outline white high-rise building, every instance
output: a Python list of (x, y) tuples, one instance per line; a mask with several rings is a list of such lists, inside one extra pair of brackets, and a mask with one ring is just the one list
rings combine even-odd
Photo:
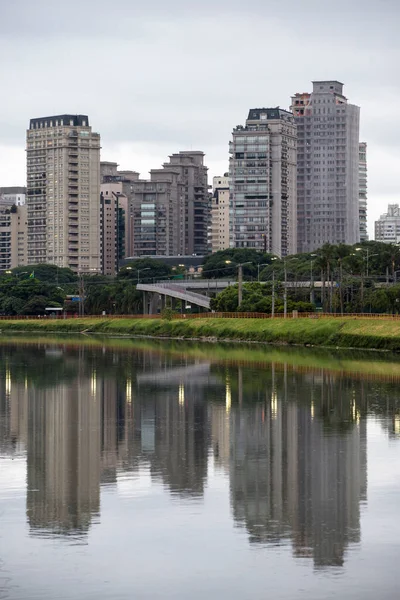
[(278, 108), (257, 108), (250, 110), (245, 125), (239, 125), (233, 131), (233, 137), (230, 147), (230, 224), (231, 246), (238, 248), (252, 248), (282, 256), (295, 253), (297, 248), (296, 231), (296, 127), (292, 113)]
[(343, 94), (343, 83), (332, 81), (313, 81), (313, 93), (298, 93), (293, 96), (291, 108), (297, 125), (298, 143), (297, 186), (298, 252), (309, 252), (321, 247), (326, 243), (337, 244), (341, 243), (354, 244), (360, 241), (359, 208), (359, 107), (348, 103), (347, 99)]
[(387, 212), (380, 216), (379, 220), (375, 221), (375, 241), (395, 244), (400, 242), (400, 209), (399, 204), (389, 204)]
[(100, 242), (100, 134), (92, 132), (86, 115), (60, 115), (41, 118), (31, 119), (27, 137), (27, 200), (28, 222), (28, 264), (47, 263), (70, 268), (76, 272), (87, 273), (101, 272)]

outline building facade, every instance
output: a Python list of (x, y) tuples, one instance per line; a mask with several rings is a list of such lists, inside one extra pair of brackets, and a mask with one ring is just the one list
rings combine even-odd
[(213, 179), (213, 192), (211, 202), (211, 212), (210, 233), (209, 246), (212, 253), (216, 252), (230, 247), (229, 218), (229, 177), (226, 173), (224, 176), (215, 176)]
[(396, 244), (400, 242), (400, 209), (399, 204), (389, 204), (387, 212), (381, 215), (379, 220), (375, 221), (375, 241)]
[(182, 209), (185, 212), (182, 215), (179, 235), (183, 237), (183, 245), (184, 249), (181, 254), (189, 254), (203, 255), (207, 253), (207, 245), (208, 229), (210, 217), (210, 198), (208, 190), (208, 169), (204, 164), (204, 153), (200, 151), (180, 151), (179, 153), (173, 154), (169, 157), (169, 162), (164, 164), (163, 167), (166, 171), (172, 171), (178, 173), (179, 177), (179, 182), (184, 186)]
[(133, 224), (133, 252), (129, 256), (173, 256), (184, 253), (184, 186), (180, 181), (179, 170), (155, 169), (150, 171), (150, 180), (139, 180), (132, 184), (132, 192), (129, 198), (129, 214)]
[(122, 191), (122, 182), (114, 183), (102, 183), (100, 195), (100, 241), (101, 263), (101, 272), (106, 275), (115, 275), (118, 271), (120, 262), (125, 256), (126, 248), (125, 243), (126, 237), (128, 206), (128, 200)]
[(250, 109), (245, 125), (236, 127), (233, 131), (233, 137), (230, 147), (230, 226), (231, 246), (238, 248), (252, 248), (282, 256), (295, 253), (297, 245), (296, 235), (296, 127), (293, 116), (290, 112), (276, 108)]
[(27, 264), (27, 207), (23, 205), (19, 207), (0, 196), (0, 273), (13, 268)]
[(360, 237), (360, 242), (368, 241), (367, 218), (367, 144), (364, 142), (360, 142), (359, 147), (359, 215)]
[(16, 186), (14, 187), (0, 187), (0, 195), (5, 201), (10, 202), (11, 205), (21, 206), (25, 204), (26, 198), (26, 187), (20, 186)]
[(76, 272), (87, 273), (101, 272), (100, 241), (99, 233), (100, 221), (100, 134), (92, 132), (86, 115), (60, 115), (49, 117), (31, 119), (27, 137), (27, 201), (28, 223), (28, 260), (30, 264), (47, 263), (69, 268)]
[(154, 256), (203, 255), (207, 253), (207, 239), (210, 210), (207, 177), (207, 168), (204, 164), (204, 153), (197, 151), (187, 151), (171, 155), (170, 160), (159, 169), (151, 169), (149, 179), (141, 179), (136, 171), (120, 171), (116, 162), (101, 162), (101, 176), (102, 186), (109, 184), (120, 184), (120, 191), (127, 199), (125, 230), (125, 248), (124, 255), (129, 257)]
[(312, 93), (298, 93), (293, 96), (291, 108), (297, 125), (298, 139), (297, 196), (298, 244), (298, 252), (309, 252), (317, 249), (326, 243), (337, 244), (341, 243), (354, 244), (360, 240), (359, 211), (359, 122), (360, 108), (349, 103), (343, 93), (343, 84), (337, 81), (315, 81)]

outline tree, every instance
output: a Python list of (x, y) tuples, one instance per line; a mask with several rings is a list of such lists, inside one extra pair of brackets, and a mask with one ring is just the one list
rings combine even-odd
[(27, 266), (19, 267), (12, 269), (12, 275), (21, 280), (24, 280), (29, 278), (31, 274), (34, 274), (34, 279), (49, 283), (59, 284), (77, 282), (77, 275), (70, 269), (61, 267), (51, 264), (33, 264)]
[(165, 263), (161, 261), (148, 258), (144, 258), (133, 261), (121, 268), (117, 276), (117, 280), (131, 280), (137, 282), (139, 273), (140, 281), (145, 281), (150, 282), (154, 279), (168, 279), (172, 274), (171, 268)]
[(226, 249), (207, 256), (203, 264), (202, 277), (208, 279), (233, 278), (237, 278), (237, 265), (245, 263), (251, 263), (243, 265), (243, 275), (245, 279), (256, 279), (258, 275), (258, 266), (272, 263), (273, 254), (263, 253), (253, 249), (243, 248), (245, 249)]

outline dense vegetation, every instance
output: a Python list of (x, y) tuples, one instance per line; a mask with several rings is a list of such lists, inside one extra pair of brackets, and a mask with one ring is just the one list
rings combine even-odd
[[(287, 310), (312, 311), (316, 309), (342, 314), (358, 312), (385, 313), (398, 313), (400, 306), (400, 281), (397, 285), (397, 276), (400, 271), (400, 248), (396, 245), (373, 242), (366, 242), (355, 246), (340, 245), (334, 246), (327, 244), (314, 253), (300, 254), (281, 259), (267, 253), (260, 253), (253, 249), (229, 249), (207, 256), (204, 262), (202, 276), (206, 278), (237, 280), (238, 266), (242, 265), (244, 283), (242, 304), (238, 307), (238, 289), (234, 285), (219, 294), (212, 304), (212, 309), (220, 311), (242, 311), (270, 313), (272, 309), (272, 289), (274, 289), (275, 313), (283, 312), (285, 281), (287, 281)], [(31, 265), (3, 273), (0, 277), (0, 315), (44, 315), (46, 307), (63, 307), (69, 312), (78, 312), (79, 302), (66, 301), (68, 296), (84, 297), (84, 306), (79, 307), (87, 314), (133, 314), (142, 312), (142, 293), (136, 291), (137, 282), (150, 282), (187, 275), (181, 267), (173, 270), (163, 262), (150, 259), (139, 259), (120, 269), (116, 278), (98, 275), (77, 277), (71, 270), (50, 265)]]
[(272, 296), (271, 281), (275, 279), (275, 304), (277, 313), (282, 311), (284, 282), (286, 277), (288, 284), (288, 311), (297, 308), (301, 311), (306, 308), (301, 305), (295, 307), (294, 303), (312, 301), (325, 312), (346, 313), (360, 312), (395, 313), (399, 312), (400, 287), (397, 283), (397, 276), (400, 271), (400, 246), (371, 241), (353, 246), (341, 244), (336, 246), (327, 244), (315, 252), (290, 256), (285, 259), (279, 259), (269, 254), (257, 253), (254, 249), (228, 250), (221, 251), (207, 257), (203, 266), (203, 276), (209, 278), (233, 278), (237, 272), (239, 264), (243, 264), (243, 281), (260, 281), (268, 284), (257, 288), (253, 285), (244, 285), (243, 302), (241, 307), (237, 306), (233, 289), (228, 289), (219, 295), (213, 306), (219, 310), (234, 310), (271, 312)]

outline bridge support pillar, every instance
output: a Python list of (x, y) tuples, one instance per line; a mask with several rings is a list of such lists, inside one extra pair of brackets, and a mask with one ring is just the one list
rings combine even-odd
[(164, 295), (160, 295), (161, 305), (161, 311), (165, 309), (166, 305), (166, 296)]
[(146, 315), (148, 314), (148, 296), (147, 292), (143, 292), (143, 314)]
[(155, 293), (152, 293), (150, 296), (150, 314), (153, 314), (151, 315), (157, 314), (158, 301), (159, 295)]

